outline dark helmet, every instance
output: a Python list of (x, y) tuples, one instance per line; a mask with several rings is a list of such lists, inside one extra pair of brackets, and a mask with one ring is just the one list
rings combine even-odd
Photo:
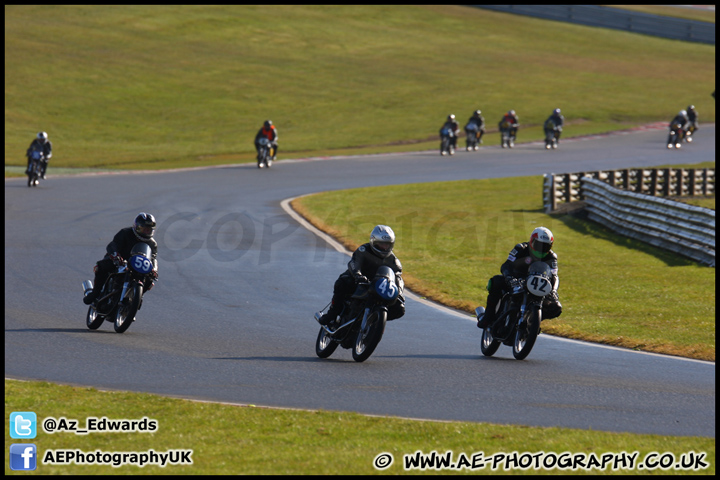
[(272, 127), (273, 123), (271, 120), (266, 120), (264, 123), (264, 128), (269, 129)]
[(695, 109), (694, 105), (689, 105), (686, 110), (689, 111), (694, 111)]
[(481, 114), (481, 110), (477, 110), (474, 112), (474, 116), (475, 116), (479, 117)]
[(395, 241), (395, 235), (393, 231), (389, 226), (383, 225), (377, 225), (372, 231), (370, 237), (370, 246), (374, 253), (382, 258), (387, 257), (392, 252)]
[(156, 226), (156, 221), (153, 215), (141, 211), (136, 217), (133, 224), (133, 232), (139, 240), (148, 240), (153, 237)]
[(560, 115), (561, 111), (559, 108), (557, 108), (553, 110), (553, 115), (558, 116)]
[(537, 227), (532, 231), (529, 243), (529, 247), (532, 255), (537, 258), (540, 259), (544, 258), (552, 248), (554, 241), (551, 231), (545, 227)]
[(454, 114), (450, 114), (449, 116), (448, 114), (447, 121), (455, 121), (455, 116)]

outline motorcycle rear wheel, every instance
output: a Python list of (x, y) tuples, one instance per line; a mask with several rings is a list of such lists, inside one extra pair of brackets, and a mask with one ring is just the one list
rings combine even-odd
[(521, 360), (525, 359), (528, 356), (532, 349), (539, 333), (541, 318), (541, 310), (526, 313), (526, 321), (527, 327), (523, 329), (518, 328), (513, 345), (513, 355), (516, 359)]
[(119, 301), (115, 315), (114, 328), (117, 333), (122, 333), (126, 331), (134, 320), (142, 295), (142, 285), (136, 284), (126, 292), (125, 298)]
[(95, 330), (100, 327), (104, 321), (104, 316), (98, 315), (97, 311), (93, 305), (90, 305), (86, 318), (86, 324), (89, 330)]
[(353, 359), (357, 362), (362, 362), (368, 359), (372, 354), (379, 343), (383, 335), (387, 319), (387, 312), (383, 310), (375, 310), (369, 314), (368, 323), (368, 327), (364, 333), (361, 328), (358, 332), (352, 352)]
[(333, 340), (323, 327), (321, 327), (316, 341), (316, 353), (319, 358), (326, 358), (332, 355), (337, 348), (339, 344)]

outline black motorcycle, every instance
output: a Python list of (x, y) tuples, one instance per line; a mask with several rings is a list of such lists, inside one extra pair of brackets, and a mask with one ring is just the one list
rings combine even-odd
[[(104, 284), (99, 296), (89, 307), (86, 319), (87, 327), (92, 330), (98, 329), (105, 320), (114, 323), (115, 332), (122, 333), (129, 328), (142, 304), (143, 289), (146, 282), (152, 281), (150, 277), (153, 268), (151, 248), (147, 243), (139, 242), (132, 248), (129, 260), (124, 260), (115, 273), (110, 274)], [(86, 296), (93, 288), (92, 281), (88, 280), (82, 283)]]
[(28, 179), (28, 187), (37, 186), (42, 175), (43, 167), (45, 162), (46, 162), (44, 154), (38, 150), (33, 150), (30, 154), (30, 163), (27, 171)]
[(693, 139), (693, 135), (696, 129), (695, 125), (690, 125), (685, 133), (684, 138), (684, 140), (688, 143), (692, 143)]
[[(524, 282), (519, 282), (512, 286), (511, 291), (504, 293), (499, 303), (495, 322), (483, 329), (481, 345), (481, 351), (486, 356), (492, 356), (497, 350), (501, 343), (512, 347), (514, 357), (519, 360), (525, 359), (531, 351), (540, 332), (540, 324), (542, 320), (542, 305), (544, 297), (552, 293), (553, 289), (551, 267), (544, 262), (536, 261), (529, 268), (528, 274)], [(479, 322), (485, 312), (485, 308), (481, 306), (475, 309), (476, 316)]]
[[(327, 358), (340, 346), (347, 349), (352, 349), (352, 357), (357, 362), (362, 362), (368, 359), (374, 351), (382, 338), (387, 320), (388, 307), (396, 301), (400, 293), (393, 270), (386, 266), (381, 266), (370, 283), (359, 284), (354, 294), (346, 302), (340, 315), (326, 327), (322, 324), (316, 341), (316, 354), (321, 358)], [(315, 314), (315, 319), (319, 322), (328, 307)]]
[(558, 146), (558, 139), (559, 127), (554, 125), (545, 128), (545, 149), (556, 149)]
[(473, 123), (469, 123), (465, 126), (466, 136), (466, 150), (468, 151), (479, 150), (480, 134), (481, 132), (477, 124)]
[(270, 168), (272, 165), (272, 143), (267, 138), (263, 137), (258, 140), (259, 150), (257, 159), (258, 163), (258, 168), (264, 168), (262, 167)]
[(685, 132), (682, 124), (678, 123), (674, 123), (670, 125), (670, 130), (667, 142), (667, 148), (671, 149), (674, 147), (678, 149), (681, 148), (681, 144), (685, 135)]
[(447, 127), (443, 127), (440, 132), (441, 140), (440, 152), (441, 156), (445, 156), (447, 154), (451, 156), (455, 154), (454, 144), (453, 140), (455, 136), (455, 132), (453, 132), (451, 128)]
[(516, 128), (517, 128), (518, 124), (514, 124), (509, 122), (503, 122), (500, 129), (501, 139), (501, 148), (513, 148), (516, 137), (514, 133)]

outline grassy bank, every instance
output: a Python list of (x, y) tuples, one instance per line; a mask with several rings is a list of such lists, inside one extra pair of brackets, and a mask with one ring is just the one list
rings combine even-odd
[(366, 241), (374, 224), (387, 224), (393, 228), (397, 237), (395, 250), (402, 262), (407, 285), (414, 291), (447, 305), (470, 312), (478, 305), (485, 305), (487, 280), (499, 272), (499, 267), (515, 244), (527, 240), (533, 228), (542, 225), (550, 228), (556, 238), (554, 249), (559, 256), (560, 294), (563, 310), (561, 317), (543, 323), (543, 332), (641, 350), (715, 361), (715, 270), (679, 256), (613, 233), (601, 226), (571, 215), (549, 215), (544, 213), (541, 197), (525, 195), (526, 191), (539, 191), (542, 177), (513, 178), (400, 185), (391, 188), (371, 188), (329, 192), (298, 198), (292, 206), (321, 229), (331, 234), (352, 250)]
[[(702, 121), (714, 121), (715, 47), (455, 6), (60, 6), (5, 6), (5, 165), (22, 165), (24, 151), (38, 130), (47, 131), (55, 147), (52, 166), (135, 169), (183, 167), (252, 161), (252, 139), (264, 119), (273, 118), (280, 132), (280, 158), (436, 148), (437, 131), (448, 113), (455, 113), (462, 123), (479, 107), (493, 129), (504, 111), (514, 108), (521, 118), (520, 141), (540, 139), (540, 126), (554, 107), (560, 107), (567, 118), (566, 137), (612, 130), (668, 119), (691, 102), (697, 106)], [(692, 88), (678, 91), (678, 71)]]
[[(715, 440), (707, 438), (625, 434), (556, 428), (535, 428), (462, 422), (439, 422), (372, 417), (347, 412), (285, 410), (204, 403), (126, 392), (111, 392), (45, 383), (5, 380), (5, 412), (8, 419), (10, 412), (34, 411), (39, 422), (48, 417), (79, 420), (79, 428), (86, 427), (86, 417), (107, 417), (111, 419), (141, 419), (145, 417), (157, 421), (157, 430), (149, 433), (91, 433), (84, 435), (69, 433), (46, 434), (40, 426), (36, 439), (23, 443), (34, 443), (42, 459), (48, 450), (71, 449), (86, 452), (136, 452), (177, 450), (192, 450), (192, 465), (145, 466), (75, 465), (47, 465), (40, 463), (33, 473), (47, 475), (70, 474), (182, 474), (307, 475), (314, 474), (351, 475), (420, 473), (420, 469), (408, 470), (403, 469), (403, 456), (420, 451), (424, 453), (453, 451), (455, 462), (462, 452), (469, 458), (482, 451), (485, 458), (501, 452), (542, 452), (594, 454), (599, 458), (607, 452), (638, 452), (638, 462), (652, 452), (672, 452), (678, 460), (686, 452), (703, 452), (709, 467), (698, 472), (678, 470), (655, 470), (659, 473), (690, 473), (715, 474)], [(517, 468), (505, 472), (501, 467), (493, 472), (490, 462), (485, 468), (473, 471), (468, 468), (458, 473), (563, 474), (559, 469), (524, 470)], [(395, 459), (387, 470), (376, 470), (372, 463), (380, 453), (390, 453)], [(613, 471), (610, 465), (603, 470), (591, 469), (587, 473), (626, 474), (644, 474), (648, 470), (630, 469)], [(9, 467), (8, 453), (10, 443), (23, 442), (10, 439), (6, 420), (5, 475), (14, 473)], [(566, 473), (583, 473), (585, 470), (565, 470)], [(441, 473), (429, 469), (426, 473)]]

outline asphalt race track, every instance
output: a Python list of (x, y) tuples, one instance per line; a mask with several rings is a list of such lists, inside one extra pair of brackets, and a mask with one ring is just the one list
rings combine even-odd
[[(538, 188), (528, 194), (541, 196), (541, 174), (715, 161), (715, 124), (702, 125), (693, 144), (676, 151), (663, 148), (667, 130), (660, 128), (563, 141), (557, 151), (545, 151), (541, 143), (520, 144), (511, 150), (502, 150), (489, 134), (481, 151), (441, 158), (437, 152), (278, 161), (269, 171), (246, 165), (167, 172), (54, 176), (51, 162), (47, 180), (31, 190), (23, 178), (5, 180), (5, 378), (29, 379), (256, 405), (348, 411), (415, 418), (567, 427), (596, 430), (715, 437), (715, 364), (617, 349), (541, 335), (527, 360), (514, 361), (509, 347), (501, 347), (495, 357), (485, 359), (480, 352), (480, 333), (472, 317), (431, 305), (409, 294), (406, 317), (389, 323), (381, 343), (367, 362), (355, 364), (349, 350), (339, 349), (327, 360), (317, 358), (313, 349), (319, 328), (312, 315), (329, 302), (334, 281), (346, 267), (348, 257), (305, 228), (280, 207), (283, 199), (329, 190), (407, 183), (538, 175)], [(130, 224), (139, 211), (152, 212), (158, 219), (159, 283), (147, 296), (134, 324), (123, 334), (116, 334), (108, 322), (95, 331), (87, 330), (80, 282), (92, 277), (92, 268), (117, 230)], [(484, 303), (485, 291), (478, 292), (478, 304)]]

